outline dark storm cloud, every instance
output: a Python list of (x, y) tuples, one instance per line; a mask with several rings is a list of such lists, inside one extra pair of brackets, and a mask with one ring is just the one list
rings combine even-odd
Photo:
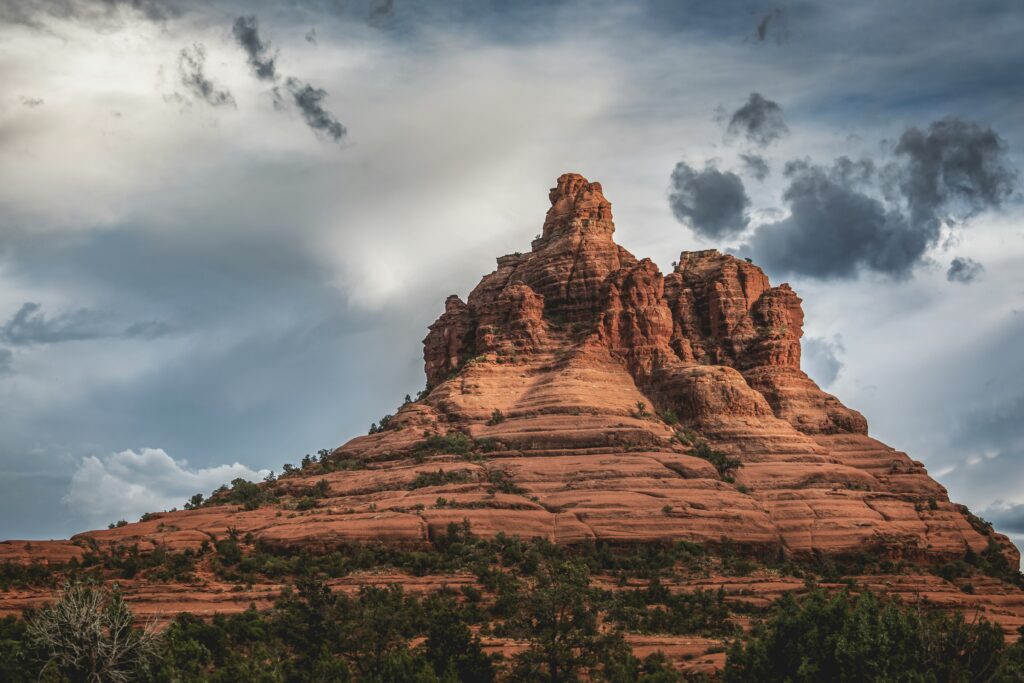
[(196, 42), (193, 46), (184, 48), (179, 52), (178, 66), (180, 81), (193, 95), (213, 106), (234, 105), (235, 101), (231, 93), (226, 89), (218, 89), (205, 73), (206, 50), (202, 44)]
[(952, 212), (960, 216), (968, 216), (984, 209), (998, 207), (1011, 196), (1017, 172), (1008, 164), (1006, 143), (992, 128), (954, 117), (948, 117), (930, 124), (925, 132), (913, 126), (902, 134), (894, 150), (895, 155), (902, 160), (901, 165), (889, 168), (890, 182), (894, 182), (907, 203), (911, 222), (921, 227), (932, 226), (936, 230), (944, 212)]
[(46, 315), (39, 303), (25, 302), (0, 330), (0, 339), (13, 346), (28, 346), (115, 337), (132, 338), (153, 338), (170, 333), (170, 326), (163, 322), (150, 320), (133, 323), (122, 329), (110, 320), (110, 315), (86, 309), (80, 309), (51, 316)]
[[(830, 173), (831, 179), (851, 187), (869, 187), (874, 180), (876, 171), (874, 162), (869, 159), (852, 160), (845, 156), (841, 156), (834, 161)], [(794, 169), (807, 167), (808, 162), (791, 162), (788, 167), (791, 173)]]
[[(293, 102), (300, 111), (306, 123), (314, 132), (324, 135), (337, 143), (347, 134), (347, 130), (333, 114), (324, 108), (322, 102), (327, 96), (327, 92), (290, 76), (286, 81), (285, 87)], [(283, 107), (284, 97), (280, 89), (275, 89), (275, 103)]]
[(770, 167), (766, 159), (760, 155), (743, 153), (739, 156), (744, 166), (745, 172), (759, 181), (765, 180), (770, 173)]
[(803, 354), (802, 359), (802, 365), (805, 372), (822, 387), (828, 388), (837, 378), (844, 365), (838, 358), (838, 354), (844, 351), (841, 338), (837, 336), (831, 340), (817, 337), (805, 337), (801, 342)]
[(929, 236), (912, 228), (903, 215), (858, 189), (856, 181), (848, 176), (844, 164), (829, 169), (803, 162), (789, 162), (785, 172), (790, 182), (783, 196), (790, 209), (790, 215), (783, 220), (759, 226), (743, 250), (750, 253), (766, 269), (779, 273), (797, 273), (821, 278), (853, 277), (863, 268), (887, 273), (896, 277), (906, 277), (922, 256), (929, 243)]
[[(893, 149), (898, 161), (888, 164), (879, 175), (869, 160), (853, 161), (841, 156), (829, 170), (802, 160), (788, 163), (785, 170), (790, 182), (784, 194), (791, 215), (780, 221), (759, 226), (745, 249), (768, 269), (780, 273), (802, 274), (823, 279), (853, 277), (865, 269), (897, 278), (907, 278), (941, 237), (943, 222), (950, 218), (964, 219), (986, 209), (997, 208), (1011, 196), (1016, 173), (1008, 161), (1005, 144), (991, 128), (954, 118), (948, 118), (932, 123), (925, 132), (917, 128), (907, 129)], [(965, 262), (956, 269), (957, 275), (970, 273)]]
[(775, 102), (767, 99), (757, 92), (752, 92), (745, 103), (729, 116), (726, 131), (727, 138), (742, 137), (748, 141), (762, 147), (766, 146), (787, 134), (789, 130), (784, 120), (781, 107)]
[(984, 267), (979, 263), (967, 257), (955, 257), (951, 262), (946, 275), (948, 281), (966, 284), (973, 282), (984, 271)]
[(678, 162), (671, 176), (670, 206), (676, 218), (688, 226), (701, 237), (712, 239), (732, 237), (742, 232), (749, 225), (746, 210), (750, 203), (742, 181), (737, 175), (729, 171), (723, 172), (711, 166), (707, 166), (701, 171), (696, 170), (684, 162)]
[(255, 76), (260, 80), (273, 81), (277, 79), (276, 60), (276, 55), (271, 55), (269, 41), (265, 41), (260, 37), (258, 22), (254, 15), (237, 17), (233, 25), (233, 34), (237, 42), (246, 52), (248, 62)]
[[(325, 90), (313, 86), (296, 78), (288, 76), (283, 86), (275, 86), (273, 92), (275, 108), (286, 109), (286, 100), (290, 100), (299, 110), (308, 126), (315, 132), (336, 142), (341, 140), (347, 133), (346, 129), (335, 116), (322, 105), (328, 94)], [(270, 44), (260, 38), (257, 19), (253, 16), (243, 16), (236, 20), (233, 29), (237, 41), (246, 51), (254, 73), (261, 80), (273, 81), (278, 79), (275, 57), (269, 55)], [(305, 36), (311, 42), (316, 43), (315, 29)]]

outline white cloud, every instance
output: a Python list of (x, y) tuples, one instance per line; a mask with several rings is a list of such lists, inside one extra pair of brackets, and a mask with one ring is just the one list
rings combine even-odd
[(208, 493), (219, 486), (239, 477), (256, 482), (267, 474), (266, 470), (255, 471), (238, 462), (191, 470), (186, 460), (174, 460), (163, 449), (143, 448), (137, 452), (129, 449), (106, 456), (90, 456), (83, 459), (72, 477), (69, 488), (63, 500), (73, 513), (92, 526), (97, 527), (119, 519), (134, 520), (146, 511), (160, 511), (179, 506), (195, 493)]

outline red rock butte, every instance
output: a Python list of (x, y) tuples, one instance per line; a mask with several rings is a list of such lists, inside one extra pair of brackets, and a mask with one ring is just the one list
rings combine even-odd
[[(756, 264), (713, 250), (684, 252), (668, 275), (615, 243), (611, 206), (598, 183), (566, 173), (550, 191), (551, 207), (529, 252), (503, 256), (465, 299), (451, 295), (423, 341), (427, 389), (420, 399), (403, 405), (380, 432), (355, 438), (333, 451), (331, 459), (359, 463), (362, 468), (281, 477), (276, 484), (282, 502), (247, 511), (234, 504), (157, 514), (147, 521), (83, 534), (69, 541), (0, 544), (0, 559), (62, 561), (81, 554), (87, 544), (137, 543), (141, 547), (195, 548), (234, 529), (272, 547), (322, 551), (344, 544), (375, 542), (426, 546), (452, 522), (468, 520), (475, 535), (516, 534), (569, 545), (598, 540), (629, 545), (687, 540), (712, 545), (728, 540), (751, 547), (777, 548), (791, 557), (856, 555), (869, 552), (926, 566), (997, 548), (1016, 567), (1020, 557), (1015, 547), (947, 496), (921, 463), (871, 437), (865, 417), (822, 390), (801, 369), (802, 301), (786, 283), (774, 287)], [(1024, 623), (1024, 598), (1019, 590), (993, 579), (968, 595), (923, 570), (888, 586), (894, 591), (928, 592), (961, 605), (979, 606), (1010, 629)], [(296, 512), (287, 502), (322, 479), (330, 488), (312, 509)], [(729, 477), (693, 450), (701, 442), (741, 464)], [(164, 595), (164, 608), (202, 610), (200, 590), (190, 602)], [(0, 608), (15, 609), (35, 598), (0, 594)], [(438, 475), (437, 485), (410, 486), (421, 475)]]

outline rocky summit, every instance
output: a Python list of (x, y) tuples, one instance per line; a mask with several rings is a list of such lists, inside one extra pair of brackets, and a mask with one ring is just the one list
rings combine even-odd
[[(1024, 592), (992, 574), (968, 579), (935, 569), (975, 558), (1017, 569), (1020, 554), (1008, 540), (950, 498), (921, 463), (871, 437), (865, 417), (819, 387), (801, 369), (802, 301), (788, 284), (773, 285), (756, 264), (715, 250), (683, 252), (669, 274), (615, 243), (612, 208), (599, 183), (566, 173), (549, 192), (551, 206), (529, 251), (503, 256), (465, 299), (451, 295), (423, 341), (426, 389), (364, 435), (250, 489), (238, 483), (182, 510), (145, 515), (144, 521), (86, 533), (67, 541), (0, 543), (0, 561), (49, 563), (58, 568), (89, 555), (132, 546), (139, 552), (197, 553), (231, 534), (246, 548), (319, 554), (359, 545), (428, 549), (456, 523), (478, 537), (539, 538), (560, 546), (604, 545), (621, 548), (689, 541), (709, 549), (855, 567), (860, 581), (881, 591), (982, 613), (1011, 633), (1024, 623)], [(235, 611), (271, 600), (282, 583), (265, 577), (230, 590), (233, 583), (205, 570), (201, 559), (187, 584), (136, 579), (121, 582), (140, 614)], [(713, 571), (683, 582), (692, 587), (722, 587), (735, 599), (768, 600), (804, 582), (766, 568), (733, 578)], [(331, 584), (340, 588), (395, 581), (414, 591), (473, 581), (472, 574), (442, 576), (381, 568), (350, 573)], [(47, 590), (26, 588), (0, 592), (0, 612), (14, 612), (50, 597)], [(685, 638), (656, 643), (660, 649), (703, 653)]]

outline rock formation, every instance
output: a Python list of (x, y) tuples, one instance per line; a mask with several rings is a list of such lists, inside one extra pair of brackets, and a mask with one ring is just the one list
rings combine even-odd
[[(63, 562), (89, 545), (138, 544), (140, 548), (195, 549), (232, 529), (270, 547), (324, 551), (342, 544), (380, 542), (414, 547), (428, 544), (454, 522), (468, 521), (475, 535), (516, 534), (569, 545), (593, 540), (629, 544), (688, 540), (713, 546), (727, 542), (749, 548), (772, 549), (794, 558), (871, 554), (924, 567), (994, 550), (1016, 567), (1020, 557), (1012, 544), (954, 502), (918, 461), (870, 437), (864, 417), (818, 387), (800, 368), (803, 313), (799, 296), (786, 284), (772, 286), (757, 265), (714, 250), (684, 252), (668, 275), (614, 243), (611, 206), (598, 183), (567, 173), (550, 192), (551, 207), (530, 252), (503, 256), (464, 301), (453, 295), (423, 341), (427, 389), (419, 400), (406, 403), (374, 433), (351, 440), (315, 465), (274, 482), (279, 501), (251, 510), (228, 504), (160, 514), (140, 523), (83, 534), (70, 542), (0, 544), (0, 561), (52, 557)], [(1019, 590), (993, 580), (969, 596), (922, 569), (920, 579), (935, 600), (980, 606), (1009, 629), (1024, 623), (1024, 601)], [(327, 488), (311, 509), (295, 511), (294, 501), (323, 479)], [(0, 593), (0, 610), (24, 604)]]

